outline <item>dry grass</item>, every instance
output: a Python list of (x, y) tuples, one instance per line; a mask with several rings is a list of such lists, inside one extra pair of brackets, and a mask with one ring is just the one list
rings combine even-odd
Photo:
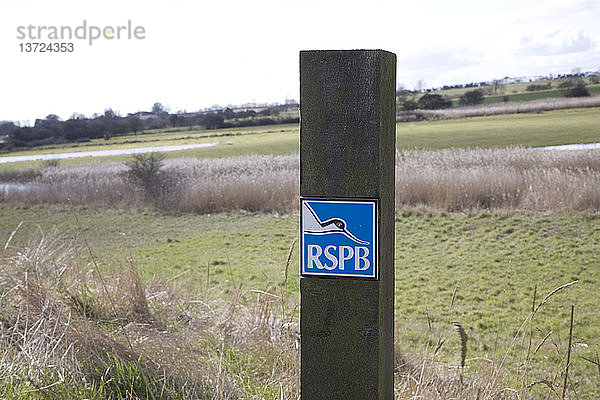
[[(434, 151), (405, 151), (397, 153), (396, 170), (396, 208), (423, 206), (433, 209), (455, 211), (472, 210), (504, 210), (553, 211), (576, 210), (596, 212), (600, 210), (600, 150), (560, 151), (537, 151), (521, 148), (502, 149), (450, 149)], [(24, 205), (47, 204), (95, 206), (114, 208), (152, 208), (169, 213), (206, 213), (239, 210), (288, 213), (296, 211), (299, 191), (299, 168), (297, 155), (283, 156), (249, 156), (218, 159), (186, 159), (166, 160), (162, 173), (164, 180), (161, 193), (148, 197), (141, 188), (131, 184), (126, 178), (126, 166), (118, 163), (88, 165), (76, 167), (49, 168), (25, 190), (0, 192), (0, 201), (10, 205)]]
[[(285, 301), (264, 291), (252, 292), (241, 285), (230, 294), (218, 288), (201, 290), (178, 280), (142, 282), (131, 259), (123, 266), (102, 267), (102, 274), (97, 265), (77, 265), (57, 233), (42, 237), (25, 249), (5, 248), (0, 266), (0, 394), (11, 392), (11, 398), (78, 398), (88, 392), (99, 398), (192, 398), (215, 399), (252, 398), (297, 398), (299, 374), (297, 323), (293, 310)], [(241, 296), (255, 299), (246, 303), (240, 300)]]
[[(187, 212), (213, 212), (229, 210), (241, 210), (271, 212), (288, 212), (296, 208), (299, 191), (299, 164), (297, 155), (287, 156), (255, 156), (208, 160), (197, 160), (183, 159), (175, 160), (167, 166), (168, 173), (173, 176), (178, 184), (174, 196), (177, 202), (176, 211)], [(172, 203), (165, 208), (170, 209)]]
[(518, 102), (508, 102), (483, 105), (451, 108), (452, 109), (430, 110), (421, 110), (397, 112), (397, 122), (425, 120), (434, 120), (453, 119), (469, 117), (488, 116), (507, 114), (526, 113), (531, 113), (555, 110), (575, 108), (597, 107), (600, 106), (600, 96), (572, 98), (550, 98)]
[(459, 371), (459, 367), (438, 362), (433, 355), (413, 356), (408, 359), (396, 357), (395, 369), (396, 373), (395, 380), (395, 399), (429, 399), (448, 400), (453, 399), (476, 400), (486, 400), (531, 399), (530, 395), (525, 391), (503, 386), (501, 382), (494, 380), (497, 365), (492, 360), (487, 360), (475, 373), (473, 378), (465, 378)]
[(0, 191), (0, 202), (12, 205), (24, 205), (47, 204), (95, 206), (118, 208), (152, 208), (171, 213), (192, 212), (204, 213), (237, 210), (272, 212), (288, 212), (296, 207), (299, 188), (299, 168), (297, 156), (243, 156), (221, 159), (187, 159), (165, 160), (161, 175), (164, 179), (161, 192), (148, 197), (141, 187), (135, 187), (127, 177), (127, 165), (120, 163), (96, 163), (64, 168), (48, 168), (24, 190)]
[[(218, 287), (199, 289), (180, 279), (141, 281), (133, 260), (125, 260), (125, 265), (97, 266), (101, 259), (84, 266), (74, 263), (71, 250), (56, 231), (32, 241), (26, 248), (16, 249), (9, 245), (1, 254), (0, 275), (0, 392), (11, 398), (94, 398), (171, 399), (175, 398), (226, 399), (299, 399), (300, 354), (297, 315), (297, 300), (283, 299), (273, 288), (253, 289), (240, 286), (228, 292)], [(459, 323), (453, 323), (462, 344), (457, 355), (459, 365), (444, 364), (435, 359), (446, 338), (439, 337), (438, 345), (419, 354), (404, 355), (396, 345), (395, 358), (395, 399), (530, 399), (529, 388), (508, 388), (503, 382), (510, 379), (502, 367), (504, 361), (484, 360), (481, 364), (467, 358), (467, 334)], [(537, 307), (541, 307), (563, 285), (548, 295)]]
[(512, 210), (557, 211), (571, 210), (600, 211), (600, 152), (594, 150), (580, 151), (536, 151), (520, 148), (506, 149), (451, 149), (435, 151), (406, 151), (397, 153), (396, 174), (396, 208), (419, 206), (451, 211), (474, 210)]
[[(467, 359), (469, 337), (466, 330), (460, 323), (455, 321), (449, 326), (436, 329), (440, 335), (436, 345), (432, 347), (427, 347), (416, 353), (413, 351), (410, 356), (402, 357), (400, 351), (396, 350), (395, 366), (396, 378), (395, 388), (396, 398), (405, 399), (475, 399), (479, 400), (494, 399), (522, 399), (579, 398), (577, 391), (577, 383), (567, 381), (571, 342), (567, 348), (567, 369), (555, 371), (545, 371), (546, 375), (555, 377), (551, 380), (547, 379), (530, 382), (528, 373), (531, 366), (531, 348), (532, 332), (525, 333), (524, 329), (528, 322), (531, 323), (536, 313), (558, 292), (566, 289), (579, 282), (575, 281), (557, 287), (548, 293), (540, 303), (536, 305), (535, 288), (531, 312), (517, 329), (506, 349), (504, 355), (497, 359), (493, 359), (478, 357)], [(457, 365), (438, 362), (436, 357), (453, 333), (458, 337), (457, 358)], [(510, 368), (508, 359), (517, 341), (527, 339), (527, 335), (531, 345), (522, 356), (524, 360), (516, 370)], [(534, 355), (553, 332), (552, 331), (537, 345)], [(430, 336), (433, 336), (432, 323), (427, 315)], [(573, 319), (571, 319), (569, 340), (572, 336)], [(555, 353), (562, 358), (562, 351), (557, 348)], [(561, 375), (564, 380), (562, 387), (559, 382)], [(450, 307), (451, 311), (454, 300), (454, 293)], [(512, 382), (512, 386), (507, 386), (505, 382)], [(558, 394), (562, 391), (562, 397)]]

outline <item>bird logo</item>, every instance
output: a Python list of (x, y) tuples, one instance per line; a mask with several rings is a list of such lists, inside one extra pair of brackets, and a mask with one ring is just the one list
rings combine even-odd
[(348, 225), (344, 219), (340, 218), (330, 218), (322, 222), (313, 209), (309, 205), (307, 202), (303, 202), (304, 209), (303, 207), (302, 213), (304, 229), (304, 233), (318, 235), (322, 235), (334, 233), (340, 233), (360, 244), (368, 245), (371, 243), (358, 238), (348, 230)]

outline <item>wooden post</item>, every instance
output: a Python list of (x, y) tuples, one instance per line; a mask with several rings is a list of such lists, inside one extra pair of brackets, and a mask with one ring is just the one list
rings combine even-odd
[[(322, 263), (316, 259), (323, 249), (308, 255), (306, 245), (301, 245), (302, 263), (312, 257), (310, 268), (315, 274), (302, 273), (301, 281), (301, 400), (393, 399), (394, 271), (395, 96), (396, 54), (379, 50), (354, 50), (350, 51), (300, 51), (300, 89), (301, 111), (300, 154), (300, 194), (303, 199), (344, 199), (349, 201), (371, 199), (376, 203), (376, 230), (377, 242), (373, 262), (377, 271), (374, 276), (336, 276), (327, 271), (350, 259), (351, 249), (346, 254), (340, 248), (339, 257), (327, 268), (326, 259)], [(341, 218), (321, 218), (313, 205), (309, 212), (302, 209), (301, 215), (316, 219), (313, 225), (323, 230)], [(348, 217), (330, 236), (345, 236), (359, 243), (368, 243), (349, 230), (351, 222)], [(356, 261), (347, 261), (345, 272), (356, 262), (356, 270), (372, 264), (362, 258), (369, 251), (355, 249)], [(329, 246), (328, 260), (333, 259), (335, 246)]]

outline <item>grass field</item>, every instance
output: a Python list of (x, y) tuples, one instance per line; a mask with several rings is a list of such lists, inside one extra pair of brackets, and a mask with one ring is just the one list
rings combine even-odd
[[(533, 91), (531, 92), (526, 90), (528, 85), (535, 84), (543, 84), (550, 83), (555, 89), (563, 80), (546, 81), (528, 82), (508, 84), (499, 86), (497, 93), (492, 93), (494, 89), (490, 86), (482, 88), (489, 91), (490, 93), (489, 97), (498, 97), (501, 102), (504, 95), (509, 95), (507, 96), (522, 94), (529, 94), (544, 91)], [(438, 90), (434, 91), (433, 93), (444, 95), (453, 98), (457, 98), (463, 95), (465, 92), (477, 89), (478, 88), (452, 88), (454, 89)], [(590, 92), (600, 90), (600, 85), (596, 84), (593, 84), (590, 78), (583, 78), (584, 82), (587, 86)], [(560, 89), (562, 97), (564, 94), (564, 89)]]
[[(432, 354), (441, 337), (446, 340), (433, 359), (456, 366), (460, 359), (460, 343), (450, 324), (456, 320), (465, 328), (469, 338), (465, 377), (472, 379), (492, 360), (497, 368), (506, 354), (501, 370), (501, 379), (504, 385), (519, 389), (525, 371), (519, 365), (525, 362), (530, 329), (534, 347), (540, 343), (546, 334), (553, 332), (528, 364), (528, 383), (543, 379), (553, 382), (564, 366), (568, 336), (570, 304), (575, 304), (574, 347), (570, 372), (572, 389), (582, 398), (600, 391), (596, 367), (582, 358), (594, 359), (600, 345), (600, 329), (597, 323), (597, 307), (600, 297), (596, 289), (600, 283), (600, 216), (577, 214), (558, 216), (429, 213), (417, 210), (407, 210), (396, 216), (396, 332), (399, 349), (405, 357), (417, 354)], [(50, 234), (53, 226), (58, 226), (64, 241), (74, 241), (82, 263), (91, 260), (82, 240), (85, 236), (103, 269), (109, 270), (133, 258), (146, 282), (157, 279), (196, 286), (198, 291), (219, 287), (230, 293), (240, 281), (247, 289), (282, 294), (297, 303), (298, 289), (298, 255), (296, 247), (292, 253), (288, 282), (284, 284), (286, 259), (298, 228), (298, 217), (293, 215), (233, 214), (158, 216), (144, 213), (84, 210), (67, 211), (44, 208), (1, 208), (0, 213), (0, 237), (7, 238), (20, 221), (24, 222), (11, 242), (11, 248), (21, 248), (42, 232)], [(555, 294), (538, 312), (532, 324), (519, 331), (530, 310), (534, 287), (538, 287), (536, 304), (556, 287), (577, 280), (576, 284)], [(537, 387), (530, 391), (535, 398), (547, 392), (547, 388)]]
[[(152, 398), (145, 389), (151, 387), (157, 398), (190, 398), (192, 387), (204, 393), (200, 398), (298, 398), (299, 360), (297, 341), (299, 269), (297, 244), (289, 254), (298, 233), (298, 216), (287, 211), (283, 214), (243, 212), (166, 215), (139, 209), (132, 211), (66, 205), (19, 207), (0, 204), (0, 398), (20, 399), (133, 397)], [(571, 304), (575, 305), (568, 399), (596, 398), (600, 393), (600, 372), (594, 362), (600, 349), (598, 315), (600, 272), (600, 214), (557, 208), (543, 213), (470, 211), (450, 213), (417, 207), (400, 208), (396, 216), (396, 398), (440, 398), (503, 399), (524, 398), (559, 398), (566, 359)], [(398, 124), (397, 143), (399, 150), (471, 147), (539, 146), (600, 141), (600, 107), (539, 113)], [(113, 146), (166, 145), (202, 141), (228, 140), (232, 145), (167, 154), (168, 157), (219, 157), (250, 154), (293, 154), (298, 152), (298, 125), (234, 130), (179, 132), (158, 132), (139, 136), (140, 143), (123, 143), (130, 138), (113, 139)], [(445, 152), (402, 152), (402, 157), (426, 160), (404, 166), (422, 176), (422, 165), (449, 171), (462, 166), (470, 178), (466, 157), (472, 153), (474, 164), (493, 170), (492, 157), (509, 158), (495, 163), (511, 170), (524, 163), (513, 153), (452, 150)], [(72, 363), (75, 377), (87, 377), (86, 384), (69, 382), (60, 368), (75, 348), (99, 362), (91, 372), (84, 369), (86, 358)], [(577, 159), (566, 164), (540, 160), (534, 168), (567, 173), (564, 184), (574, 183), (568, 174), (579, 174)], [(242, 176), (248, 165), (232, 160), (193, 167)], [(457, 321), (468, 334), (466, 367), (460, 370), (461, 344), (452, 324)], [(0, 166), (0, 174), (18, 168), (42, 168), (43, 162)], [(535, 291), (535, 304), (543, 303), (533, 320), (528, 320)], [(91, 181), (103, 164), (90, 164), (88, 177)], [(67, 173), (60, 168), (46, 173), (54, 180)], [(81, 150), (110, 148), (101, 140)], [(87, 341), (108, 345), (90, 349), (78, 347)], [(60, 165), (86, 164), (86, 160), (63, 160)], [(268, 184), (253, 178), (250, 184), (264, 190)], [(556, 287), (577, 281), (542, 301)], [(121, 302), (110, 304), (104, 299), (106, 291)], [(130, 156), (101, 160), (128, 161)], [(15, 351), (14, 340), (27, 351)], [(33, 355), (28, 344), (38, 349), (39, 357)], [(598, 167), (586, 160), (592, 174)], [(72, 247), (71, 258), (61, 256)], [(97, 278), (96, 268), (106, 277)]]
[[(537, 146), (600, 142), (600, 108), (584, 108), (582, 109), (560, 110), (540, 113), (514, 114), (435, 121), (426, 121), (397, 124), (397, 149), (438, 149), (454, 147), (497, 147), (516, 146), (533, 147)], [(209, 148), (164, 153), (167, 158), (191, 157), (214, 158), (253, 154), (286, 154), (297, 153), (299, 148), (299, 129), (296, 124), (264, 127), (204, 131), (158, 132), (139, 135), (135, 143), (131, 143), (131, 138), (114, 138), (112, 143), (99, 139), (86, 146), (35, 149), (9, 154), (18, 155), (100, 150), (222, 141), (232, 143)], [(21, 162), (8, 164), (0, 164), (0, 172), (14, 169), (43, 166), (44, 162)], [(121, 161), (130, 160), (131, 156), (95, 157), (93, 161)], [(61, 165), (77, 165), (89, 163), (90, 159), (67, 159), (60, 161)]]
[[(47, 233), (53, 225), (58, 227), (66, 241), (75, 240), (75, 247), (84, 248), (81, 234), (85, 234), (97, 254), (112, 254), (105, 262), (116, 262), (133, 253), (144, 277), (148, 278), (156, 274), (167, 279), (187, 270), (185, 279), (193, 279), (201, 285), (206, 285), (207, 264), (210, 268), (210, 284), (234, 285), (241, 278), (249, 284), (255, 282), (262, 289), (269, 285), (275, 285), (281, 281), (286, 258), (298, 228), (296, 218), (288, 215), (283, 216), (246, 213), (223, 213), (203, 215), (159, 216), (152, 213), (122, 212), (109, 210), (97, 211), (82, 209), (76, 212), (82, 226), (77, 225), (75, 214), (67, 210), (38, 207), (24, 209), (12, 208), (0, 208), (1, 223), (0, 238), (8, 237), (11, 231), (23, 220), (19, 235), (13, 239), (15, 245), (25, 245), (38, 228)], [(296, 256), (292, 270), (298, 271)]]
[[(482, 104), (492, 104), (506, 101), (511, 102), (518, 102), (536, 100), (550, 98), (563, 98), (566, 89), (553, 89), (534, 91), (519, 91), (515, 90), (507, 91), (501, 94), (495, 94), (484, 96)], [(590, 85), (586, 87), (592, 96), (600, 93), (600, 84), (593, 85)], [(452, 98), (453, 106), (458, 106), (458, 98)]]
[[(298, 152), (299, 146), (299, 129), (297, 123), (288, 125), (266, 126), (248, 128), (208, 130), (198, 130), (170, 132), (161, 130), (149, 132), (139, 136), (116, 137), (109, 141), (101, 139), (95, 139), (88, 143), (80, 144), (67, 144), (59, 146), (44, 146), (7, 154), (7, 156), (66, 153), (76, 152), (176, 145), (199, 143), (223, 142), (225, 144), (214, 147), (163, 153), (168, 158), (190, 157), (217, 158), (247, 154), (284, 154)], [(92, 158), (60, 159), (62, 165), (77, 165), (89, 163)], [(0, 164), (0, 169), (45, 164), (41, 161), (34, 162), (20, 162), (8, 164)], [(129, 160), (131, 156), (94, 157), (92, 161), (120, 161)]]
[[(104, 150), (108, 148), (120, 149), (153, 146), (162, 146), (219, 141), (231, 141), (232, 138), (239, 138), (240, 136), (286, 132), (294, 130), (295, 124), (288, 124), (286, 125), (270, 125), (254, 127), (230, 128), (209, 130), (194, 128), (160, 129), (147, 131), (138, 135), (116, 136), (109, 140), (101, 139), (93, 139), (88, 142), (80, 143), (69, 143), (58, 145), (39, 146), (34, 149), (37, 154), (48, 154), (65, 151), (67, 148), (69, 152)], [(33, 150), (23, 150), (25, 151), (14, 152), (10, 155), (16, 155), (29, 154)]]
[(453, 147), (496, 147), (517, 146), (532, 147), (576, 143), (587, 143), (600, 141), (600, 108), (560, 110), (541, 113), (500, 115), (487, 117), (478, 117), (450, 120), (401, 123), (397, 125), (397, 148), (402, 149), (418, 148), (423, 149), (439, 149)]
[[(557, 98), (564, 97), (565, 89), (551, 89), (547, 90), (515, 93), (508, 93), (504, 95), (499, 95), (487, 96), (484, 100), (483, 104), (489, 104), (504, 101), (504, 97), (507, 96), (509, 101), (527, 101), (548, 98)], [(595, 95), (600, 93), (600, 83), (595, 85), (590, 85), (586, 87), (591, 95)]]

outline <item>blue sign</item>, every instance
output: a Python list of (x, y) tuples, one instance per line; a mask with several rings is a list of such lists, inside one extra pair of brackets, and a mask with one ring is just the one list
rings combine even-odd
[(301, 198), (300, 202), (301, 212), (301, 275), (374, 278), (378, 280), (377, 249), (377, 200), (365, 200), (361, 199), (345, 200), (330, 200)]

